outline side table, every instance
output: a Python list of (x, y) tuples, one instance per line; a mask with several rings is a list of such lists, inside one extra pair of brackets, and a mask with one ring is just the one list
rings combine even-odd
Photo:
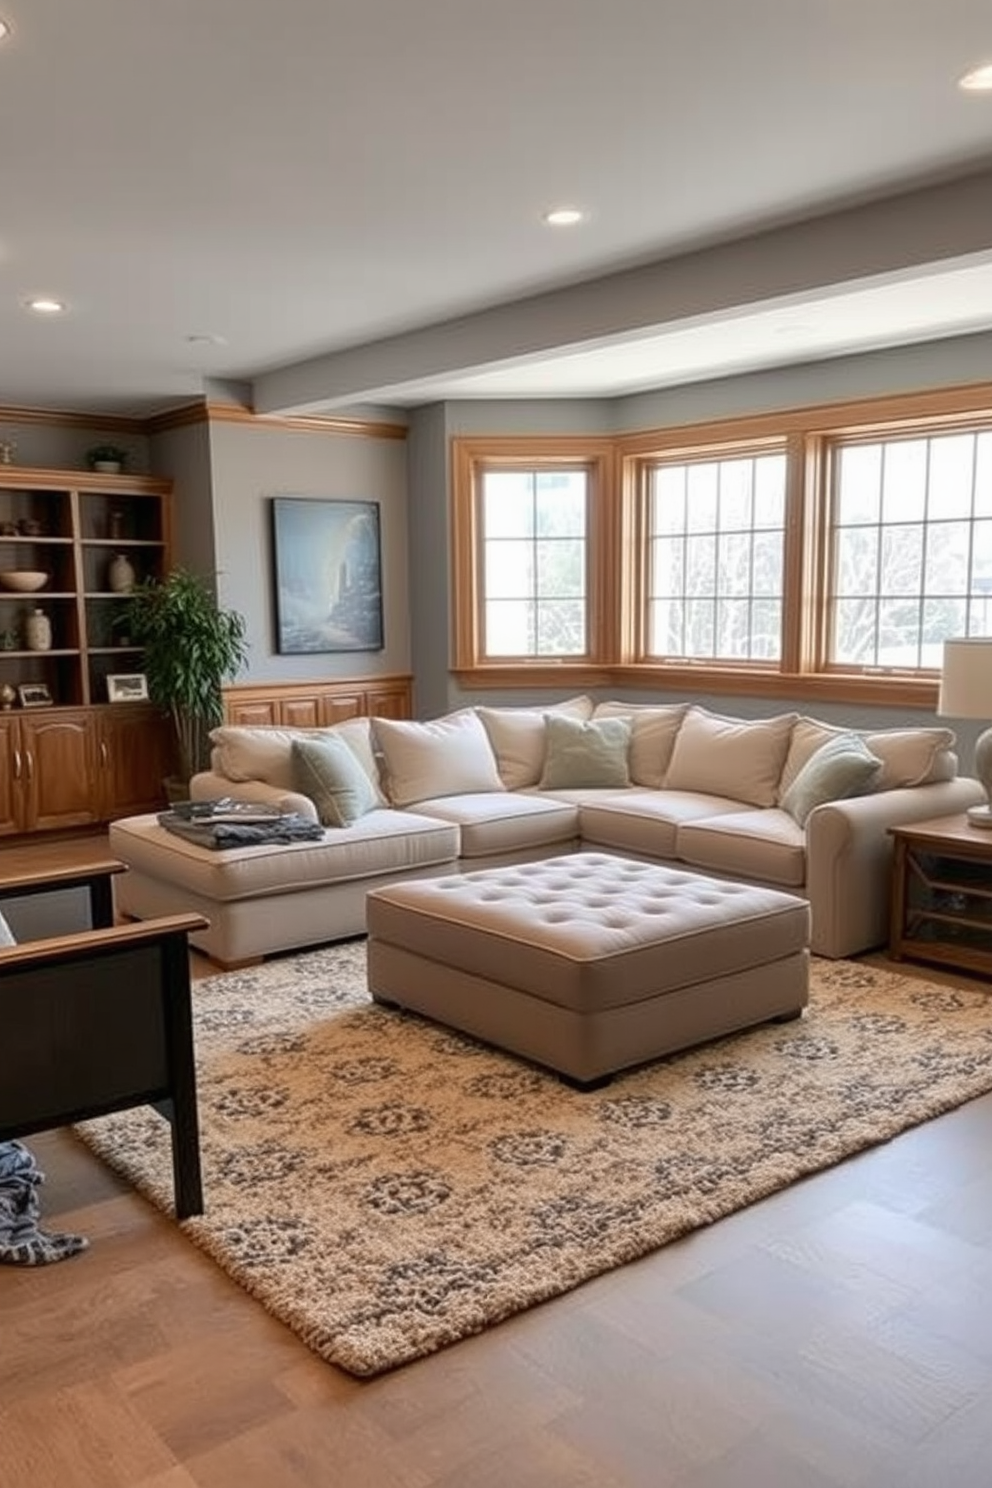
[(992, 977), (992, 831), (972, 826), (962, 814), (891, 827), (894, 845), (889, 954), (895, 959), (908, 958), (961, 969), (980, 976)]

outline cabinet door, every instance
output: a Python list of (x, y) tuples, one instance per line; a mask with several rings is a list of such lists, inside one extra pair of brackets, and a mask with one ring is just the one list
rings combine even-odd
[(359, 692), (348, 694), (337, 691), (320, 698), (320, 723), (326, 726), (364, 715), (365, 701), (363, 693)]
[(246, 726), (271, 726), (277, 724), (276, 705), (273, 701), (249, 702), (227, 699), (225, 703), (225, 721), (231, 725)]
[(404, 720), (410, 718), (410, 702), (409, 689), (406, 684), (391, 686), (387, 684), (380, 687), (372, 687), (367, 690), (366, 697), (369, 716), (376, 716), (392, 719)]
[(22, 830), (20, 825), (23, 796), (23, 757), (17, 718), (7, 711), (0, 714), (0, 834), (7, 835)]
[(92, 713), (60, 711), (42, 713), (36, 718), (23, 713), (19, 719), (22, 739), (23, 771), (23, 830), (47, 830), (87, 825), (100, 820), (100, 783), (97, 764), (97, 720)]
[(300, 728), (313, 728), (318, 726), (319, 720), (318, 712), (319, 701), (316, 696), (309, 698), (295, 698), (281, 700), (279, 706), (279, 723), (287, 727)]
[(164, 781), (172, 769), (173, 741), (170, 723), (155, 710), (125, 703), (118, 708), (109, 709), (101, 716), (99, 750), (102, 784), (101, 797), (102, 815), (107, 819), (150, 812), (164, 809), (166, 801)]

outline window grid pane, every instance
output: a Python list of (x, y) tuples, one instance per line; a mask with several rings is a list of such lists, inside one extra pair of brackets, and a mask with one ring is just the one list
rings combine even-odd
[(782, 595), (785, 515), (785, 455), (776, 453), (686, 463), (661, 462), (649, 468), (648, 503), (650, 558), (646, 600), (647, 656), (772, 663), (781, 659)]
[(588, 473), (582, 469), (483, 470), (480, 485), (483, 657), (583, 656), (587, 650), (587, 609), (586, 600)]
[(906, 669), (940, 668), (944, 638), (992, 634), (992, 527), (980, 519), (988, 512), (989, 448), (987, 432), (957, 432), (837, 447), (833, 468), (830, 593), (832, 625), (828, 643), (828, 666)]

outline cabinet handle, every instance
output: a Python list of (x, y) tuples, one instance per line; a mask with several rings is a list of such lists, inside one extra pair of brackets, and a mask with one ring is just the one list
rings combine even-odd
[(103, 768), (107, 768), (109, 760), (109, 756), (108, 747), (106, 741), (100, 741), (100, 750), (101, 764)]
[(14, 780), (21, 780), (22, 762), (21, 750), (15, 748), (14, 753)]
[(26, 770), (26, 775), (28, 782), (33, 781), (34, 765), (32, 752), (29, 750), (25, 752)]

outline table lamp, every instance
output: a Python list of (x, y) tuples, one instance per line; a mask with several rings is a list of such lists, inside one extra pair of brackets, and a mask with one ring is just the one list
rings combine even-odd
[[(947, 639), (944, 643), (942, 672), (937, 710), (939, 715), (960, 718), (981, 718), (992, 721), (992, 638)], [(974, 772), (986, 792), (986, 804), (970, 807), (966, 815), (972, 825), (992, 829), (992, 726), (983, 732), (976, 741), (974, 753)]]

